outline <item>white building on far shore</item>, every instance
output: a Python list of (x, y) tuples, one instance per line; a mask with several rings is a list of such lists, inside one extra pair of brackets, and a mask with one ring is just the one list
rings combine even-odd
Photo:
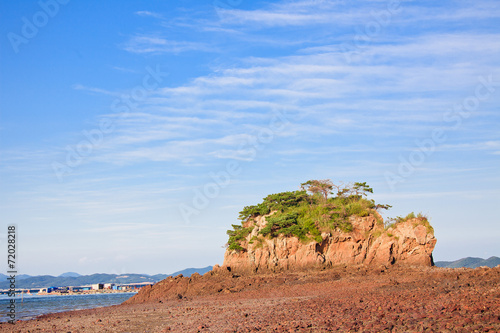
[(100, 290), (104, 288), (104, 285), (102, 284), (92, 284), (92, 290)]

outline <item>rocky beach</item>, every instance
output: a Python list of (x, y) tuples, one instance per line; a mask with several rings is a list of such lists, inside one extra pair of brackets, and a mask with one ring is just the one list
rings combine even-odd
[(255, 276), (237, 276), (230, 273), (213, 276), (210, 272), (202, 276), (172, 278), (170, 283), (177, 285), (193, 285), (182, 295), (175, 290), (160, 297), (136, 298), (133, 303), (103, 308), (45, 315), (37, 319), (14, 324), (2, 323), (0, 327), (1, 332), (211, 332), (454, 332), (498, 332), (500, 328), (500, 268), (450, 269), (431, 267), (385, 267), (370, 268), (360, 267), (337, 267), (321, 271), (284, 273)]

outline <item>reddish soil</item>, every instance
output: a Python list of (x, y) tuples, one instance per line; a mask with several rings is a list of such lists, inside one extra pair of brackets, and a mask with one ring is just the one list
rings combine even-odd
[(470, 269), (410, 268), (370, 269), (333, 269), (317, 272), (287, 273), (263, 276), (235, 277), (230, 275), (225, 278), (214, 279), (214, 283), (223, 284), (228, 288), (211, 288), (205, 278), (191, 284), (198, 285), (203, 281), (205, 287), (192, 287), (196, 296), (174, 294), (175, 288), (161, 300), (155, 294), (147, 303), (122, 305), (105, 308), (68, 312), (43, 316), (37, 319), (14, 324), (0, 323), (0, 331), (5, 332), (256, 332), (449, 332), (500, 332), (500, 266), (493, 269), (486, 268)]

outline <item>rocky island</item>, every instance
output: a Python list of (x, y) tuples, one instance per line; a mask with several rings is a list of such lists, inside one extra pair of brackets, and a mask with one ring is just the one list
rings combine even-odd
[(227, 231), (229, 237), (222, 267), (216, 264), (213, 270), (203, 276), (195, 275), (189, 278), (179, 277), (167, 279), (151, 287), (141, 289), (138, 294), (125, 303), (130, 304), (224, 292), (233, 292), (256, 287), (259, 283), (280, 273), (306, 272), (310, 274), (322, 270), (343, 267), (365, 267), (369, 269), (386, 269), (391, 266), (405, 266), (428, 267), (433, 266), (432, 252), (436, 243), (434, 231), (427, 218), (421, 214), (411, 213), (404, 217), (399, 217), (384, 221), (378, 210), (389, 209), (390, 205), (378, 204), (366, 197), (374, 190), (365, 183), (335, 184), (328, 180), (311, 180), (301, 185), (301, 190), (267, 195), (260, 204), (244, 207), (239, 216), (241, 223), (232, 225), (232, 229)]
[(286, 192), (268, 196), (260, 205), (247, 207), (241, 212), (242, 226), (233, 225), (234, 230), (227, 231), (230, 236), (228, 249), (225, 254), (223, 266), (242, 272), (276, 271), (330, 267), (337, 265), (386, 265), (400, 264), (433, 266), (432, 252), (436, 243), (433, 230), (426, 217), (411, 213), (404, 218), (396, 218), (392, 223), (384, 225), (383, 219), (377, 210), (388, 206), (375, 204), (374, 200), (368, 200), (362, 197), (373, 190), (364, 183), (359, 183), (341, 188), (338, 192), (338, 196), (330, 198), (318, 194), (316, 187), (326, 187), (329, 191), (333, 185), (327, 180), (310, 182), (318, 185), (307, 187), (311, 194), (306, 191)]
[(122, 305), (105, 308), (47, 315), (31, 321), (1, 326), (2, 331), (19, 332), (40, 330), (78, 332), (327, 332), (333, 331), (370, 332), (468, 332), (472, 331), (495, 332), (500, 331), (500, 266), (493, 268), (460, 269), (438, 268), (433, 265), (432, 252), (436, 243), (433, 229), (425, 215), (412, 213), (384, 221), (380, 212), (391, 207), (367, 198), (374, 191), (365, 183), (335, 184), (328, 180), (312, 180), (302, 184), (300, 190), (269, 195), (261, 203), (245, 207), (240, 213), (240, 222), (227, 231), (228, 237), (223, 264), (202, 275), (169, 277), (151, 286), (146, 286)]

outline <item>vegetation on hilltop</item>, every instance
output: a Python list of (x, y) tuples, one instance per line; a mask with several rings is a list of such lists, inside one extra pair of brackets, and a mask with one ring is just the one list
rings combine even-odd
[(427, 216), (421, 213), (416, 214), (413, 212), (410, 213), (404, 217), (398, 216), (395, 218), (389, 218), (384, 222), (386, 231), (387, 229), (395, 227), (398, 223), (404, 222), (412, 219), (416, 219), (415, 223), (418, 225), (419, 224), (424, 225), (429, 233), (434, 234), (434, 230), (432, 226), (431, 226)]
[[(328, 180), (310, 180), (301, 184), (301, 190), (284, 192), (269, 195), (259, 204), (245, 207), (239, 214), (239, 219), (243, 222), (239, 225), (232, 225), (233, 229), (227, 231), (229, 238), (227, 245), (230, 250), (244, 251), (239, 242), (249, 235), (256, 226), (252, 225), (245, 227), (245, 222), (258, 216), (271, 215), (266, 217), (267, 225), (259, 233), (258, 237), (275, 237), (281, 234), (285, 236), (295, 236), (304, 241), (315, 240), (321, 242), (321, 232), (328, 232), (336, 230), (347, 232), (353, 231), (348, 217), (354, 216), (365, 217), (379, 209), (387, 209), (392, 206), (378, 204), (366, 198), (369, 193), (373, 193), (373, 189), (364, 182), (358, 182), (351, 184), (335, 184)], [(251, 241), (258, 240), (253, 237)]]

